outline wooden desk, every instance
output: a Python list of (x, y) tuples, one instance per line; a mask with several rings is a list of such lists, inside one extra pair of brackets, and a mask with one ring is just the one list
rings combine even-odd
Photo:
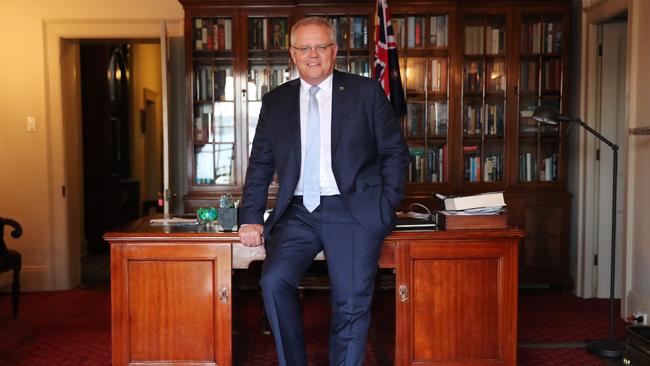
[[(197, 227), (150, 227), (146, 220), (140, 220), (118, 232), (106, 233), (105, 238), (111, 245), (112, 355), (112, 365), (151, 365), (163, 362), (167, 365), (232, 365), (231, 315), (233, 299), (231, 295), (231, 269), (246, 268), (251, 261), (264, 259), (263, 248), (244, 248), (234, 233), (216, 233), (197, 231)], [(395, 365), (516, 365), (517, 297), (517, 247), (524, 234), (516, 229), (415, 232), (395, 232), (386, 238), (380, 261), (380, 267), (396, 269), (396, 318)]]

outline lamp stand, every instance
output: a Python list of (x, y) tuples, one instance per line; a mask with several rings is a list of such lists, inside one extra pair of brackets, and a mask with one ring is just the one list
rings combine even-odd
[(619, 146), (610, 141), (588, 125), (579, 119), (573, 120), (590, 132), (600, 140), (609, 146), (613, 152), (613, 183), (611, 219), (611, 252), (610, 256), (611, 260), (610, 269), (610, 290), (609, 303), (610, 307), (609, 320), (609, 332), (607, 340), (592, 341), (587, 344), (587, 351), (598, 356), (612, 358), (622, 358), (625, 347), (623, 343), (615, 341), (614, 336), (615, 304), (614, 306), (615, 280), (616, 250), (616, 209), (617, 187), (617, 158)]

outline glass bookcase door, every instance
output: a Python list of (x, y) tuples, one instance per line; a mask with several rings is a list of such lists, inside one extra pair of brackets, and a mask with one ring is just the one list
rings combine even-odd
[(426, 14), (422, 15), (406, 14), (396, 14), (391, 19), (398, 50), (401, 76), (406, 95), (407, 105), (407, 113), (402, 123), (410, 154), (409, 183), (419, 184), (440, 183), (448, 182), (447, 165), (448, 126), (449, 106), (449, 79), (448, 18), (448, 14)]
[(249, 155), (255, 134), (262, 102), (262, 97), (272, 89), (290, 80), (289, 34), (290, 29), (287, 17), (272, 17), (250, 16), (248, 20), (248, 64), (246, 80), (246, 88), (247, 140), (247, 149)]
[(487, 182), (502, 182), (504, 178), (505, 150), (506, 110), (507, 106), (506, 89), (507, 62), (506, 57), (506, 15), (466, 14), (463, 19), (464, 55), (462, 74), (462, 159), (463, 181), (468, 183)]
[(326, 14), (320, 13), (311, 15), (320, 16), (329, 19), (337, 31), (337, 39), (338, 51), (335, 63), (335, 69), (341, 71), (350, 73), (366, 77), (372, 77), (371, 49), (373, 29), (370, 16), (363, 14)]
[(521, 39), (519, 57), (519, 85), (518, 102), (519, 106), (518, 137), (518, 172), (517, 177), (520, 182), (534, 182), (555, 181), (559, 179), (559, 173), (561, 136), (559, 126), (555, 126), (542, 124), (532, 119), (533, 112), (540, 104), (562, 112), (563, 96), (562, 84), (563, 66), (562, 49), (563, 41), (563, 23), (561, 14), (536, 14), (523, 14), (521, 21)]
[(236, 131), (235, 127), (234, 58), (232, 46), (232, 17), (193, 17), (192, 22), (192, 80), (193, 104), (192, 113), (193, 121), (192, 132), (193, 154), (193, 166), (192, 177), (194, 185), (203, 186), (231, 185), (236, 184), (235, 151)]

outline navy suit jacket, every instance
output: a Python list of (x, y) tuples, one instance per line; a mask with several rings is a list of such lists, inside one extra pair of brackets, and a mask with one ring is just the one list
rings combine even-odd
[[(401, 127), (379, 83), (374, 80), (334, 70), (332, 93), (331, 135), (332, 169), (341, 196), (353, 217), (368, 231), (382, 237), (386, 235), (393, 229), (395, 222), (394, 212), (402, 200), (409, 161), (408, 149), (401, 131)], [(300, 79), (295, 79), (276, 88), (264, 96), (250, 156), (239, 214), (239, 224), (264, 224), (264, 236), (266, 241), (273, 226), (283, 214), (292, 198), (299, 178), (301, 163), (300, 113), (299, 104)], [(263, 214), (266, 208), (268, 189), (275, 170), (279, 179), (279, 189), (275, 207), (267, 221), (263, 222)]]

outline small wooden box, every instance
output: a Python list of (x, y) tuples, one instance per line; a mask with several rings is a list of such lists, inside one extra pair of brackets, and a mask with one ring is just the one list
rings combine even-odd
[(453, 215), (446, 211), (437, 211), (437, 223), (439, 228), (447, 230), (464, 229), (500, 229), (507, 228), (507, 216), (506, 212), (495, 215)]

